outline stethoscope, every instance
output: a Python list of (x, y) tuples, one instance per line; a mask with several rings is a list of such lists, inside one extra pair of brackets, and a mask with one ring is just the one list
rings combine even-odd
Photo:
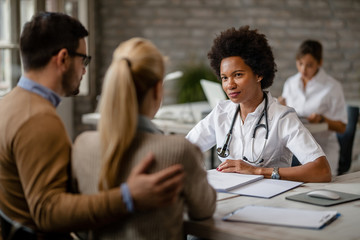
[[(260, 128), (264, 128), (266, 132), (264, 143), (260, 154), (256, 160), (255, 161), (247, 159), (244, 155), (243, 160), (247, 161), (247, 162), (255, 164), (259, 164), (263, 162), (265, 160), (261, 158), (267, 142), (269, 130), (268, 127), (268, 118), (267, 113), (268, 99), (266, 93), (264, 93), (265, 103), (264, 109), (263, 110), (257, 122), (253, 131), (253, 133), (251, 141), (251, 159), (255, 159), (253, 158), (254, 146), (254, 141), (256, 134), (257, 130)], [(240, 105), (238, 105), (235, 113), (229, 130), (226, 136), (226, 138), (222, 147), (217, 148), (217, 153), (221, 158), (225, 158), (229, 156), (230, 152), (229, 146), (232, 138), (232, 133), (234, 124), (238, 115), (240, 111)], [(264, 117), (265, 121), (265, 124), (260, 123)]]

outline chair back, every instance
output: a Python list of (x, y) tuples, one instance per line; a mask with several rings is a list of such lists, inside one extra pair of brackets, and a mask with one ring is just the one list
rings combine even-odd
[(345, 132), (341, 134), (337, 133), (337, 138), (339, 142), (340, 146), (340, 155), (338, 171), (338, 175), (342, 175), (350, 169), (352, 158), (352, 152), (356, 128), (359, 116), (359, 107), (351, 106), (347, 106), (348, 121), (347, 126)]
[(37, 238), (35, 231), (17, 222), (12, 220), (8, 217), (0, 210), (0, 217), (1, 235), (0, 239), (5, 240), (18, 240), (22, 239), (31, 240), (36, 240)]

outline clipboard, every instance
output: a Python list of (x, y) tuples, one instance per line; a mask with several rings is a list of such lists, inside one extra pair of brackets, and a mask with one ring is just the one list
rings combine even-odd
[(248, 205), (233, 212), (227, 215), (222, 219), (225, 221), (244, 222), (253, 223), (282, 226), (312, 229), (321, 229), (328, 225), (341, 215), (336, 211), (322, 211), (302, 209), (262, 206)]
[(324, 206), (326, 207), (335, 205), (352, 201), (358, 200), (360, 199), (360, 195), (347, 193), (343, 192), (333, 191), (331, 191), (337, 193), (340, 197), (340, 199), (334, 200), (326, 199), (311, 197), (307, 195), (308, 192), (298, 194), (290, 196), (286, 196), (285, 199), (295, 201), (311, 204), (315, 205)]

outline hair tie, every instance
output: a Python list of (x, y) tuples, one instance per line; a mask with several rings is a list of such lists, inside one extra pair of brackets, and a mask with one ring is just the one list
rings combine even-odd
[(131, 64), (132, 66), (130, 59), (129, 59), (125, 57), (120, 59), (121, 60), (125, 60), (127, 63), (129, 68), (131, 68)]

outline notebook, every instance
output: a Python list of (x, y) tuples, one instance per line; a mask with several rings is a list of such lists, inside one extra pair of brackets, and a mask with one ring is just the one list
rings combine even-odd
[(224, 192), (229, 191), (253, 182), (263, 179), (263, 175), (252, 175), (233, 173), (224, 173), (220, 172), (215, 169), (212, 169), (207, 171), (207, 178), (208, 180), (210, 185), (216, 190), (221, 192), (222, 191)]
[(201, 79), (200, 82), (202, 88), (208, 101), (211, 108), (214, 108), (219, 101), (222, 100), (226, 100), (227, 98), (225, 92), (224, 92), (220, 83), (215, 82), (203, 79)]
[(284, 180), (264, 179), (263, 175), (252, 175), (233, 173), (226, 173), (220, 172), (215, 169), (207, 170), (207, 178), (210, 185), (218, 192), (223, 192), (240, 195), (255, 197), (266, 198), (270, 198), (280, 194), (296, 187), (300, 186), (303, 182), (290, 181)]

